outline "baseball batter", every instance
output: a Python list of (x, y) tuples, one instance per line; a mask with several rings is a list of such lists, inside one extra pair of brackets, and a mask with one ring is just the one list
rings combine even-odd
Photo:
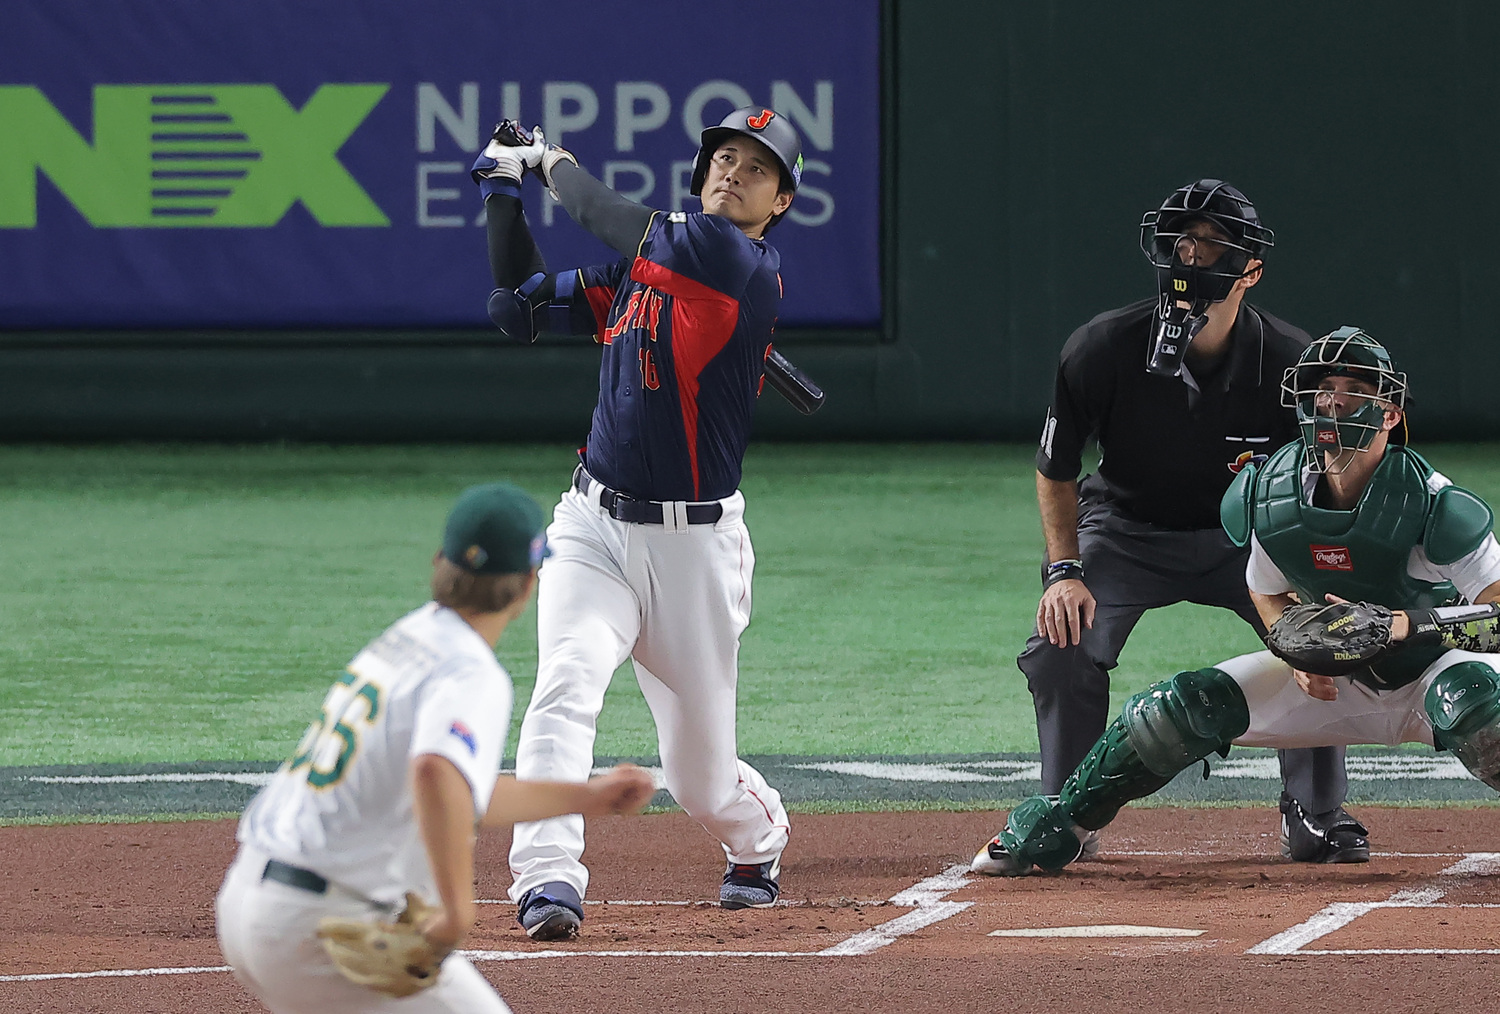
[[(473, 167), (487, 206), (491, 265), (497, 287), (490, 300), (490, 316), (507, 333), (529, 341), (540, 328), (595, 335), (603, 348), (598, 399), (582, 460), (547, 532), (554, 553), (541, 570), (538, 597), (539, 671), (518, 744), (518, 776), (581, 781), (591, 770), (598, 712), (614, 670), (629, 657), (656, 725), (665, 784), (676, 801), (721, 843), (727, 860), (719, 897), (725, 908), (769, 907), (778, 897), (780, 861), (790, 826), (778, 792), (736, 754), (736, 699), (738, 642), (750, 618), (754, 554), (745, 522), (740, 470), (782, 294), (778, 253), (763, 237), (788, 211), (802, 172), (797, 132), (771, 108), (741, 108), (702, 133), (690, 190), (703, 198), (703, 213), (662, 212), (628, 201), (593, 178), (567, 153), (504, 123)], [(581, 816), (518, 825), (510, 857), (520, 922), (535, 940), (565, 939), (578, 933), (588, 881)], [(527, 170), (541, 177), (572, 217), (622, 255), (612, 264), (549, 274), (525, 224), (518, 183)]]
[(465, 490), (448, 518), (431, 579), (433, 601), (405, 616), (360, 651), (334, 684), (295, 752), (249, 805), (238, 828), (240, 849), (216, 900), (220, 947), (240, 982), (272, 1011), (302, 1014), (396, 1010), (404, 1012), (504, 1012), (509, 1009), (467, 959), (452, 953), (475, 920), (472, 847), (476, 822), (495, 825), (571, 812), (606, 813), (639, 810), (654, 791), (648, 773), (626, 766), (584, 784), (527, 782), (497, 775), (511, 712), (513, 686), (492, 652), (506, 625), (526, 606), (544, 550), (543, 513), (535, 501), (514, 486), (498, 483)]
[[(1275, 647), (1288, 642), (1285, 627), (1307, 609), (1337, 616), (1323, 624), (1330, 648), (1303, 654), (1257, 652), (1173, 677), (1133, 697), (1070, 775), (1056, 800), (1035, 796), (1011, 811), (1005, 828), (979, 854), (1007, 875), (1061, 868), (1080, 855), (1080, 831), (1105, 827), (1124, 803), (1156, 791), (1183, 769), (1232, 744), (1285, 748), (1329, 745), (1423, 743), (1452, 751), (1477, 778), (1500, 790), (1500, 607), (1500, 547), (1491, 531), (1493, 515), (1481, 498), (1454, 485), (1403, 444), (1407, 383), (1384, 347), (1364, 332), (1347, 326), (1311, 344), (1283, 379), (1283, 393), (1296, 410), (1301, 437), (1278, 450), (1263, 466), (1243, 469), (1220, 504), (1224, 527), (1236, 544), (1251, 546), (1246, 580)], [(1354, 655), (1353, 626), (1363, 612), (1387, 616), (1372, 651), (1358, 655), (1346, 676), (1315, 668)], [(1358, 599), (1393, 611), (1347, 603)]]

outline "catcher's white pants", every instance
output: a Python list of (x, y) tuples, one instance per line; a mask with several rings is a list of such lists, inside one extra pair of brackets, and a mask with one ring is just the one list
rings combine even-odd
[(216, 901), (217, 929), (220, 949), (240, 983), (275, 1014), (507, 1014), (511, 1010), (467, 959), (453, 953), (444, 962), (436, 984), (421, 992), (399, 1000), (356, 985), (343, 978), (314, 935), (322, 917), (390, 918), (393, 912), (333, 885), (322, 895), (261, 878), (268, 856), (244, 845), (224, 880)]
[(1419, 680), (1393, 690), (1378, 692), (1350, 679), (1338, 679), (1338, 699), (1327, 702), (1310, 697), (1296, 683), (1291, 667), (1268, 650), (1240, 656), (1216, 665), (1234, 679), (1244, 693), (1250, 708), (1250, 724), (1246, 733), (1233, 741), (1238, 745), (1281, 748), (1367, 744), (1433, 743), (1431, 723), (1424, 709), (1424, 696), (1436, 676), (1448, 667), (1470, 659), (1500, 668), (1500, 656), (1453, 650), (1444, 653), (1424, 670)]
[[(665, 785), (678, 804), (720, 841), (731, 862), (760, 863), (777, 857), (787, 845), (790, 825), (779, 795), (755, 769), (736, 757), (736, 697), (739, 638), (749, 621), (754, 554), (743, 518), (744, 498), (739, 492), (722, 501), (723, 515), (717, 523), (670, 528), (616, 521), (598, 505), (596, 483), (590, 497), (570, 489), (557, 506), (546, 536), (552, 553), (540, 570), (538, 596), (538, 677), (517, 741), (518, 778), (585, 781), (592, 769), (597, 717), (613, 672), (629, 656), (656, 725)], [(516, 825), (511, 853), (512, 900), (544, 883), (562, 880), (584, 895), (590, 875), (580, 859), (584, 849), (583, 817), (573, 816)]]

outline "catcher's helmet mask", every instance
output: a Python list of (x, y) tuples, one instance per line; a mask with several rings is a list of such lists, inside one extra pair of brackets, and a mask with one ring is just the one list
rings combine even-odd
[[(1175, 190), (1158, 208), (1145, 213), (1140, 224), (1140, 247), (1157, 270), (1159, 301), (1157, 320), (1147, 360), (1147, 371), (1167, 376), (1178, 376), (1190, 341), (1205, 325), (1208, 305), (1227, 299), (1237, 281), (1248, 276), (1250, 260), (1262, 261), (1274, 243), (1274, 233), (1263, 225), (1254, 206), (1238, 189), (1218, 179), (1203, 179)], [(1206, 263), (1199, 263), (1211, 249), (1210, 244), (1223, 250)], [(1197, 223), (1208, 223), (1213, 231), (1192, 230)]]
[[(749, 136), (765, 145), (776, 158), (781, 172), (781, 191), (794, 193), (800, 185), (803, 169), (800, 136), (787, 119), (768, 107), (746, 106), (734, 110), (716, 125), (705, 128), (700, 135), (700, 145), (694, 159), (690, 190), (691, 196), (700, 196), (707, 176), (710, 161), (715, 151), (728, 139), (737, 135)], [(774, 225), (784, 216), (784, 211), (771, 219), (770, 225)]]
[[(1344, 326), (1313, 342), (1303, 351), (1296, 365), (1286, 369), (1282, 383), (1282, 405), (1295, 408), (1308, 468), (1315, 472), (1342, 472), (1355, 453), (1367, 451), (1383, 427), (1386, 408), (1394, 408), (1404, 414), (1409, 400), (1406, 374), (1398, 370), (1387, 349), (1360, 328)], [(1329, 391), (1321, 386), (1331, 376), (1343, 376), (1365, 382), (1374, 392), (1344, 391), (1338, 400), (1359, 402), (1354, 409), (1338, 415)], [(1392, 441), (1401, 442), (1400, 429), (1392, 431)]]

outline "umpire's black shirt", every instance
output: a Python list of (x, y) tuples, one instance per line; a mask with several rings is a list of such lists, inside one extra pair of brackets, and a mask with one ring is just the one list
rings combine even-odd
[(1146, 364), (1157, 300), (1149, 299), (1099, 315), (1071, 335), (1061, 352), (1053, 400), (1043, 429), (1036, 469), (1047, 478), (1065, 482), (1078, 478), (1085, 443), (1097, 436), (1101, 453), (1098, 475), (1088, 477), (1080, 487), (1081, 497), (1110, 499), (1130, 517), (1165, 528), (1183, 530), (1219, 527), (1219, 500), (1236, 473), (1248, 461), (1262, 462), (1270, 452), (1298, 436), (1294, 411), (1281, 406), (1280, 385), (1284, 369), (1294, 363), (1310, 339), (1305, 332), (1243, 302), (1233, 329), (1230, 350), (1202, 376), (1186, 364), (1180, 378), (1148, 374)]

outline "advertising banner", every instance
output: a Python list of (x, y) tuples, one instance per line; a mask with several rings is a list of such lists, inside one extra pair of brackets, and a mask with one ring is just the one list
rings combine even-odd
[[(0, 328), (441, 328), (486, 326), (487, 267), (482, 205), (467, 170), (500, 117), (538, 125), (604, 182), (652, 208), (698, 211), (688, 189), (698, 133), (739, 105), (765, 105), (785, 116), (802, 134), (804, 180), (789, 216), (766, 237), (783, 254), (782, 326), (872, 326), (880, 320), (879, 0), (763, 0), (751, 5), (703, 0), (624, 4), (590, 0), (519, 3), (476, 0), (152, 0), (115, 4), (12, 0), (0, 6)], [(528, 219), (551, 270), (607, 261), (616, 256), (572, 222), (535, 181), (527, 181)]]

